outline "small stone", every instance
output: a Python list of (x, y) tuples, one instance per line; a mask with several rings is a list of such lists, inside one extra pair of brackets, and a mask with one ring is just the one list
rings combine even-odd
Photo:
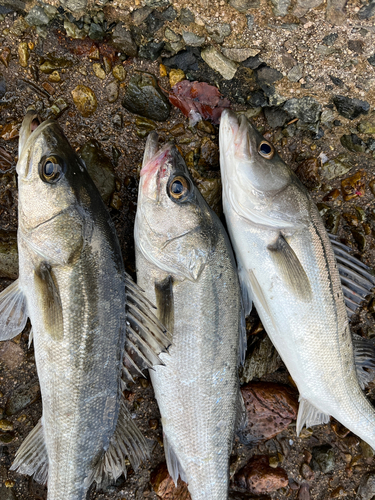
[(215, 170), (219, 168), (219, 152), (218, 147), (212, 140), (207, 137), (203, 137), (200, 149), (200, 157), (198, 162), (198, 166), (202, 169), (211, 170)]
[(309, 158), (300, 163), (296, 170), (296, 174), (304, 185), (309, 189), (314, 189), (320, 186), (321, 181), (319, 173), (320, 162), (318, 158), (312, 157), (314, 158)]
[(107, 100), (110, 103), (112, 103), (116, 101), (118, 97), (119, 93), (119, 87), (118, 82), (114, 81), (114, 82), (109, 83), (106, 87), (105, 91)]
[(271, 68), (267, 66), (265, 66), (258, 69), (257, 69), (256, 73), (257, 79), (260, 83), (272, 84), (282, 79), (283, 77), (282, 73), (275, 69)]
[(103, 80), (106, 78), (106, 74), (100, 63), (94, 63), (92, 67), (93, 69), (94, 74), (99, 78)]
[(122, 127), (123, 122), (121, 114), (115, 114), (112, 119), (112, 122), (115, 127), (120, 128)]
[(232, 30), (231, 29), (230, 25), (226, 23), (218, 23), (210, 27), (207, 24), (206, 29), (209, 34), (210, 34), (213, 41), (220, 44), (223, 43), (224, 39), (230, 35)]
[(200, 120), (197, 125), (197, 129), (205, 133), (210, 134), (215, 134), (215, 127), (209, 122), (204, 120)]
[(301, 474), (304, 479), (309, 480), (313, 480), (315, 476), (315, 475), (313, 471), (307, 463), (303, 463), (301, 467)]
[(145, 22), (146, 25), (149, 33), (152, 34), (156, 33), (159, 29), (161, 29), (164, 24), (165, 21), (160, 13), (156, 10), (152, 10), (152, 11), (147, 18)]
[(177, 137), (185, 134), (185, 128), (183, 124), (182, 123), (178, 123), (180, 124), (177, 124), (173, 127), (170, 130), (170, 134), (175, 137)]
[(288, 120), (289, 119), (289, 115), (283, 110), (277, 107), (265, 107), (264, 110), (264, 114), (266, 119), (269, 126), (273, 128), (283, 127)]
[(355, 119), (362, 114), (367, 114), (370, 108), (369, 102), (360, 100), (356, 98), (352, 99), (344, 96), (336, 95), (333, 99), (334, 104), (339, 114), (351, 120)]
[(142, 58), (154, 61), (160, 56), (164, 47), (164, 41), (160, 41), (162, 42), (150, 42), (145, 45), (140, 46), (138, 56)]
[(171, 69), (170, 73), (169, 74), (169, 80), (171, 88), (176, 84), (186, 78), (185, 74), (182, 70), (178, 69)]
[(167, 76), (168, 75), (166, 66), (164, 64), (160, 64), (159, 67), (159, 73), (161, 78), (162, 76), (162, 78)]
[(343, 147), (344, 147), (350, 151), (355, 152), (365, 152), (366, 148), (366, 144), (355, 134), (347, 134), (349, 135), (345, 135), (341, 136), (340, 141)]
[(10, 122), (3, 127), (0, 133), (0, 137), (6, 141), (18, 138), (19, 134), (19, 129), (16, 123)]
[(144, 117), (137, 117), (135, 121), (136, 125), (136, 134), (141, 138), (143, 138), (147, 136), (150, 132), (156, 128), (156, 123), (152, 120), (148, 119)]
[(341, 215), (339, 211), (334, 209), (330, 209), (326, 214), (324, 218), (327, 231), (335, 235), (338, 231), (340, 221), (340, 217)]
[(110, 206), (116, 210), (120, 211), (122, 209), (123, 205), (122, 199), (119, 193), (118, 192), (114, 192), (116, 193), (113, 193), (112, 198), (111, 196)]
[(24, 354), (22, 348), (18, 345), (13, 342), (9, 341), (1, 342), (0, 349), (0, 362), (5, 364), (10, 371), (14, 370), (20, 367), (24, 359)]
[(109, 57), (103, 56), (103, 63), (105, 74), (107, 75), (111, 72), (112, 68), (112, 63)]
[(348, 42), (348, 46), (349, 50), (350, 50), (357, 53), (358, 54), (362, 54), (363, 52), (364, 42), (361, 40), (349, 40)]
[(233, 78), (237, 70), (237, 65), (232, 61), (227, 58), (212, 46), (205, 49), (201, 52), (201, 56), (206, 63), (213, 69), (222, 75), (223, 79), (229, 80)]
[(375, 53), (367, 59), (370, 65), (375, 66)]
[(193, 177), (194, 182), (197, 186), (200, 192), (212, 210), (214, 210), (216, 214), (220, 216), (222, 213), (222, 205), (221, 200), (222, 184), (220, 178), (208, 178), (201, 176), (199, 172), (196, 169), (192, 168), (190, 170)]
[(326, 18), (328, 22), (334, 25), (340, 25), (346, 22), (346, 14), (344, 11), (345, 5), (346, 7), (347, 0), (327, 0), (326, 13)]
[(78, 28), (76, 24), (71, 22), (66, 19), (64, 21), (64, 27), (66, 31), (67, 36), (72, 38), (75, 39), (84, 39), (87, 35), (85, 31)]
[(95, 94), (88, 86), (78, 85), (72, 92), (73, 101), (79, 112), (83, 117), (88, 117), (96, 111), (97, 107), (97, 100)]
[(50, 95), (54, 95), (56, 91), (55, 90), (53, 86), (48, 82), (43, 82), (42, 86)]
[(91, 23), (90, 26), (89, 30), (88, 35), (90, 39), (98, 41), (102, 41), (103, 40), (105, 35), (105, 31), (103, 29), (100, 25), (95, 23)]
[(195, 17), (194, 15), (190, 10), (186, 8), (182, 8), (178, 19), (181, 25), (188, 25), (194, 22), (195, 21)]
[(115, 174), (111, 160), (104, 152), (101, 148), (99, 143), (94, 138), (85, 143), (79, 150), (79, 154), (85, 163), (89, 174), (96, 186), (104, 202), (108, 202), (115, 189)]
[(149, 427), (154, 430), (156, 430), (159, 426), (159, 421), (156, 419), (150, 419), (149, 422)]
[(135, 43), (132, 38), (131, 33), (122, 26), (122, 23), (118, 23), (115, 28), (112, 35), (112, 42), (115, 48), (116, 48), (125, 54), (131, 57), (136, 57), (138, 53), (138, 49)]
[(59, 73), (57, 72), (59, 71), (54, 71), (49, 75), (48, 79), (52, 82), (57, 83), (61, 81), (61, 78)]
[(21, 42), (18, 47), (19, 63), (22, 67), (27, 67), (29, 58), (29, 53), (28, 44), (25, 42)]
[(245, 13), (251, 8), (258, 8), (260, 4), (260, 0), (229, 0), (229, 4), (240, 13)]
[(322, 4), (324, 0), (297, 0), (297, 2), (295, 8), (293, 9), (293, 13), (296, 17), (300, 18), (305, 15), (308, 11), (317, 7)]
[(25, 386), (18, 387), (14, 390), (8, 399), (6, 403), (5, 410), (7, 416), (11, 416), (16, 414), (30, 405), (40, 398), (40, 394), (39, 383), (31, 382)]
[(375, 13), (375, 4), (374, 0), (370, 0), (369, 3), (361, 8), (358, 13), (358, 18), (361, 20), (363, 20), (371, 18)]
[(165, 463), (161, 463), (155, 470), (151, 472), (150, 479), (151, 484), (155, 492), (159, 498), (166, 500), (191, 500), (191, 497), (188, 491), (187, 484), (182, 481), (180, 477), (178, 478), (177, 487), (175, 486), (174, 482), (170, 476), (167, 467)]
[(341, 153), (341, 154), (330, 160), (324, 163), (321, 168), (322, 174), (327, 180), (331, 180), (344, 175), (352, 168), (354, 164), (350, 156), (346, 153)]
[(310, 500), (311, 496), (310, 495), (310, 489), (309, 484), (305, 482), (301, 484), (298, 494), (298, 500)]
[(329, 473), (334, 469), (335, 463), (335, 458), (333, 448), (328, 444), (324, 444), (326, 445), (316, 446), (311, 449), (312, 455), (312, 467), (314, 471), (320, 471), (324, 473)]
[(272, 8), (273, 8), (273, 12), (275, 16), (286, 16), (291, 3), (291, 0), (271, 0)]
[(375, 451), (373, 449), (369, 444), (362, 440), (360, 443), (361, 450), (362, 452), (362, 456), (365, 458), (371, 458), (375, 455)]
[(167, 27), (164, 32), (164, 36), (170, 41), (173, 42), (177, 42), (181, 40), (181, 36), (180, 35), (176, 33), (168, 27)]
[(48, 24), (50, 20), (43, 8), (38, 5), (35, 5), (29, 12), (27, 16), (25, 16), (25, 21), (31, 26), (43, 26)]
[(291, 117), (297, 117), (301, 122), (308, 123), (315, 123), (319, 120), (321, 112), (322, 106), (314, 98), (310, 97), (304, 97), (300, 99), (293, 98), (286, 101), (283, 107), (284, 110), (288, 112)]
[(0, 500), (16, 500), (16, 498), (12, 488), (9, 488), (4, 485), (1, 485), (0, 488)]
[(255, 57), (260, 52), (259, 49), (245, 48), (222, 48), (221, 50), (225, 57), (239, 63), (244, 61), (248, 59), (250, 57)]
[(122, 104), (128, 111), (156, 121), (165, 121), (169, 116), (171, 107), (168, 100), (159, 87), (156, 78), (148, 73), (138, 72), (132, 76), (129, 82)]
[(153, 10), (152, 7), (147, 6), (133, 11), (131, 15), (132, 23), (137, 26), (138, 26), (143, 23)]
[(323, 38), (322, 43), (327, 46), (331, 46), (334, 44), (338, 37), (338, 34), (336, 33), (332, 33), (328, 35), (327, 35)]
[(248, 14), (246, 15), (247, 23), (247, 27), (249, 30), (253, 30), (254, 26), (254, 16), (250, 14)]
[(290, 81), (295, 82), (297, 82), (302, 78), (303, 74), (302, 69), (303, 71), (303, 66), (301, 65), (296, 65), (288, 72), (287, 77)]
[(205, 37), (203, 36), (196, 35), (195, 33), (186, 31), (183, 30), (182, 35), (184, 41), (187, 45), (195, 47), (199, 47), (203, 45), (205, 41)]
[(365, 235), (362, 230), (352, 228), (351, 231), (353, 238), (360, 252), (364, 252), (364, 251), (366, 247), (366, 240)]
[(0, 422), (0, 430), (3, 432), (9, 431), (13, 431), (14, 427), (12, 422), (8, 420), (4, 419), (1, 419)]
[(324, 202), (328, 202), (333, 201), (339, 197), (340, 195), (340, 191), (336, 188), (330, 191), (324, 196), (322, 201)]
[(348, 201), (356, 197), (360, 197), (364, 196), (365, 192), (365, 183), (364, 179), (366, 176), (366, 172), (363, 170), (361, 170), (352, 176), (345, 179), (341, 181), (341, 188), (344, 200), (344, 201)]
[(64, 69), (73, 66), (73, 62), (71, 59), (65, 58), (60, 58), (49, 55), (48, 54), (48, 58), (41, 64), (39, 68), (42, 73), (49, 74), (53, 73), (53, 71), (60, 69)]
[(175, 9), (170, 5), (167, 9), (162, 12), (162, 14), (163, 18), (167, 21), (172, 21), (176, 19), (177, 15), (177, 13)]
[(267, 494), (287, 486), (288, 484), (288, 477), (286, 471), (280, 467), (274, 468), (270, 467), (269, 464), (268, 457), (264, 456), (254, 455), (250, 460), (247, 465), (236, 474), (234, 478), (235, 483), (240, 487), (249, 491), (254, 494)]
[(127, 72), (126, 71), (122, 65), (117, 65), (112, 69), (112, 73), (115, 78), (119, 81), (121, 82), (125, 80)]
[(8, 67), (10, 59), (11, 53), (10, 49), (8, 47), (4, 47), (1, 51), (0, 56), (0, 60), (5, 67)]
[(371, 134), (375, 134), (375, 112), (371, 112), (365, 120), (360, 122), (357, 127), (357, 128), (360, 133)]
[(359, 500), (372, 500), (375, 495), (375, 475), (372, 473), (366, 473), (362, 478), (359, 487), (357, 491), (357, 497), (355, 497)]
[(330, 495), (330, 498), (336, 498), (347, 497), (347, 493), (343, 486), (340, 485), (333, 490)]

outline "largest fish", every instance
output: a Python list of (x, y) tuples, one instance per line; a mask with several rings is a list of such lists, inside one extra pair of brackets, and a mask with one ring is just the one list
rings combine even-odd
[(242, 116), (238, 119), (233, 112), (223, 111), (220, 127), (220, 157), (223, 187), (223, 205), (229, 232), (235, 250), (247, 314), (253, 301), (266, 330), (286, 365), (300, 392), (300, 404), (297, 421), (297, 434), (302, 427), (327, 422), (331, 415), (375, 448), (375, 411), (362, 391), (368, 375), (362, 368), (372, 363), (365, 357), (370, 353), (368, 347), (357, 337), (354, 349), (337, 265), (330, 241), (318, 211), (308, 192), (288, 166), (281, 160), (270, 143)]
[(150, 310), (150, 305), (125, 273), (119, 243), (109, 215), (84, 165), (69, 144), (58, 124), (50, 119), (42, 123), (34, 111), (29, 111), (24, 119), (20, 133), (19, 158), (17, 165), (19, 196), (19, 217), (18, 242), (20, 275), (17, 280), (0, 294), (0, 340), (10, 339), (22, 331), (29, 316), (32, 324), (36, 362), (42, 397), (43, 417), (19, 449), (12, 467), (22, 473), (33, 475), (37, 481), (48, 484), (48, 500), (84, 500), (91, 483), (114, 480), (126, 471), (124, 456), (128, 455), (134, 467), (148, 454), (146, 443), (127, 410), (122, 395), (122, 371), (129, 380), (131, 366), (136, 370), (135, 358), (141, 367), (158, 363), (157, 353), (169, 343), (166, 333)]
[(137, 278), (149, 299), (157, 304), (159, 317), (173, 335), (173, 343), (167, 356), (160, 354), (166, 366), (158, 366), (150, 373), (162, 419), (166, 459), (169, 472), (176, 483), (179, 475), (186, 481), (193, 500), (226, 500), (228, 496), (229, 474), (229, 461), (236, 425), (243, 417), (243, 401), (239, 389), (237, 370), (241, 335), (244, 331), (241, 320), (241, 299), (234, 259), (228, 238), (221, 223), (192, 182), (185, 163), (175, 146), (168, 144), (158, 150), (156, 134), (151, 134), (147, 142), (139, 188), (135, 231)]

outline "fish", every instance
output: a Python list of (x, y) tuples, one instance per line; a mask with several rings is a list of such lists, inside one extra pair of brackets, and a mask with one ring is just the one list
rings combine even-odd
[(18, 217), (19, 278), (0, 293), (0, 340), (9, 340), (24, 330), (28, 317), (31, 321), (36, 363), (42, 398), (42, 417), (18, 450), (11, 469), (32, 476), (35, 480), (48, 485), (48, 500), (84, 500), (89, 487), (94, 481), (99, 485), (115, 481), (126, 469), (125, 461), (127, 456), (135, 469), (149, 454), (147, 443), (127, 409), (122, 392), (126, 383), (143, 370), (161, 362), (157, 354), (165, 351), (170, 343), (170, 335), (154, 314), (154, 308), (125, 271), (119, 242), (109, 214), (83, 162), (75, 153), (57, 122), (53, 120), (42, 121), (33, 110), (28, 110), (21, 126), (17, 167), (19, 196)]
[[(310, 195), (294, 173), (279, 156), (270, 142), (264, 138), (244, 116), (237, 117), (232, 111), (223, 111), (219, 134), (221, 172), (223, 185), (223, 208), (231, 241), (236, 255), (245, 311), (248, 315), (253, 303), (270, 338), (284, 362), (299, 391), (299, 408), (296, 426), (297, 436), (303, 427), (327, 423), (331, 415), (375, 449), (375, 413), (363, 390), (370, 378), (367, 368), (374, 368), (374, 345), (359, 336), (352, 337), (339, 270), (331, 242), (317, 208)], [(342, 262), (350, 265), (351, 257), (344, 254)], [(334, 246), (341, 247), (333, 238)], [(353, 277), (353, 271), (346, 276)]]
[(228, 498), (229, 473), (229, 460), (236, 428), (241, 428), (246, 421), (242, 396), (239, 389), (238, 363), (243, 353), (244, 326), (240, 291), (234, 258), (228, 237), (218, 217), (209, 207), (193, 183), (185, 163), (175, 145), (169, 143), (158, 149), (158, 135), (152, 132), (147, 141), (140, 178), (134, 234), (136, 253), (137, 283), (145, 292), (149, 300), (156, 304), (159, 319), (172, 335), (172, 343), (167, 356), (160, 354), (165, 366), (156, 366), (149, 372), (161, 415), (165, 454), (169, 473), (176, 484), (179, 476), (188, 483), (188, 488), (193, 500), (222, 500)]

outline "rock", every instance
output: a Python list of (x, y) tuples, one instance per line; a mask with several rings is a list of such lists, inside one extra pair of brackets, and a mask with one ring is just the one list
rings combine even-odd
[(297, 82), (302, 78), (303, 74), (303, 66), (301, 65), (296, 65), (288, 72), (287, 77), (288, 79), (293, 82)]
[(138, 26), (143, 23), (153, 10), (152, 7), (147, 6), (139, 9), (134, 10), (131, 15), (132, 22), (134, 25)]
[(119, 93), (119, 87), (118, 82), (115, 82), (115, 81), (108, 84), (105, 90), (107, 101), (110, 103), (112, 103), (116, 101), (118, 97)]
[(281, 358), (267, 335), (262, 338), (257, 338), (255, 342), (251, 346), (248, 346), (248, 351), (240, 379), (242, 384), (247, 383), (255, 378), (260, 378), (265, 375), (276, 371), (282, 364)]
[(286, 16), (288, 12), (288, 10), (291, 4), (291, 0), (271, 0), (272, 8), (273, 8), (273, 12), (275, 16)]
[(222, 91), (231, 101), (235, 101), (241, 104), (245, 104), (245, 105), (249, 103), (249, 98), (256, 87), (257, 87), (254, 73), (251, 69), (242, 67), (240, 66), (237, 71), (233, 79), (223, 81), (220, 86)]
[(375, 66), (375, 53), (367, 59), (370, 65)]
[(237, 70), (237, 64), (227, 58), (220, 52), (212, 46), (205, 49), (201, 52), (201, 56), (206, 63), (213, 69), (222, 75), (223, 79), (229, 80), (233, 78)]
[(94, 63), (92, 67), (93, 69), (94, 74), (100, 79), (104, 80), (106, 78), (106, 74), (100, 63)]
[(330, 473), (334, 468), (335, 464), (335, 460), (334, 451), (331, 445), (327, 444), (323, 444), (325, 445), (317, 446), (313, 447), (311, 451), (312, 453), (312, 469), (315, 471), (320, 471), (324, 473)]
[(203, 45), (205, 41), (205, 37), (197, 35), (194, 33), (182, 30), (182, 36), (185, 43), (190, 46), (197, 47)]
[(4, 485), (1, 485), (0, 488), (0, 500), (16, 500), (16, 498), (12, 488), (8, 488)]
[(8, 420), (4, 419), (1, 419), (0, 422), (0, 430), (3, 432), (9, 431), (13, 431), (14, 430), (14, 426), (12, 422)]
[(127, 72), (126, 71), (122, 65), (117, 65), (113, 67), (112, 72), (113, 75), (117, 80), (121, 82), (125, 80)]
[(375, 476), (374, 472), (369, 472), (371, 473), (366, 473), (362, 478), (359, 485), (356, 498), (359, 500), (372, 500), (375, 495)]
[(332, 33), (328, 35), (327, 35), (323, 38), (322, 43), (327, 46), (331, 46), (334, 44), (338, 37), (338, 34), (336, 33)]
[(7, 401), (5, 407), (5, 412), (7, 416), (11, 416), (16, 414), (30, 405), (36, 401), (40, 396), (40, 391), (38, 382), (33, 381), (28, 384), (24, 386), (15, 388), (12, 392)]
[(240, 437), (247, 443), (253, 443), (262, 440), (268, 440), (275, 436), (287, 428), (292, 421), (296, 419), (298, 408), (298, 401), (296, 393), (290, 387), (279, 384), (268, 382), (252, 382), (240, 388), (243, 396), (247, 414), (247, 425), (245, 429), (240, 432)]
[(364, 196), (365, 192), (365, 182), (366, 172), (363, 170), (361, 170), (352, 176), (345, 179), (341, 181), (341, 188), (344, 200), (344, 201), (348, 201), (356, 197), (360, 197)]
[(245, 48), (222, 48), (221, 50), (225, 57), (239, 63), (244, 61), (248, 59), (250, 57), (254, 57), (260, 52), (259, 49)]
[(209, 122), (204, 120), (200, 120), (197, 125), (197, 129), (205, 133), (213, 135), (216, 131), (215, 132), (215, 127)]
[(31, 26), (43, 26), (48, 24), (50, 20), (49, 16), (46, 13), (43, 9), (43, 8), (38, 5), (36, 5), (30, 10), (28, 14), (25, 18), (25, 21)]
[(172, 21), (176, 19), (177, 15), (177, 13), (173, 6), (169, 6), (167, 9), (162, 12), (162, 14), (163, 18), (167, 21)]
[(350, 98), (343, 96), (335, 95), (333, 99), (334, 104), (339, 114), (351, 120), (355, 119), (362, 114), (367, 114), (370, 108), (369, 102), (360, 100), (356, 98)]
[(11, 341), (5, 341), (0, 343), (0, 362), (5, 364), (9, 370), (14, 370), (20, 367), (24, 359), (24, 354), (22, 348), (17, 344)]
[(144, 0), (144, 3), (147, 5), (145, 6), (155, 7), (153, 8), (165, 7), (169, 5), (169, 0)]
[(193, 13), (188, 9), (186, 8), (182, 8), (180, 12), (180, 14), (178, 20), (182, 25), (188, 25), (195, 22), (195, 17)]
[(66, 31), (67, 36), (70, 37), (74, 39), (82, 39), (82, 40), (86, 37), (87, 33), (83, 30), (79, 29), (77, 25), (65, 19), (64, 22), (64, 27)]
[(178, 69), (171, 69), (170, 73), (169, 74), (169, 78), (170, 86), (172, 87), (177, 83), (185, 79), (186, 78), (185, 74), (182, 70)]
[(299, 18), (305, 15), (309, 10), (314, 9), (323, 3), (324, 0), (297, 0), (296, 6), (295, 7), (293, 11), (294, 16), (299, 17)]
[(49, 75), (48, 79), (52, 82), (57, 83), (61, 81), (61, 78), (59, 72), (55, 70)]
[(222, 184), (220, 178), (206, 178), (200, 175), (198, 171), (192, 168), (190, 171), (192, 175), (194, 182), (197, 186), (200, 192), (212, 210), (214, 210), (217, 215), (222, 215), (222, 206), (221, 202)]
[(83, 85), (79, 85), (72, 90), (73, 101), (79, 112), (83, 117), (87, 117), (91, 115), (96, 111), (97, 107), (97, 100), (95, 94), (89, 87)]
[(291, 117), (297, 117), (301, 122), (306, 123), (314, 123), (318, 122), (321, 113), (322, 107), (314, 98), (310, 97), (304, 97), (300, 99), (292, 98), (285, 102), (283, 109), (288, 112)]
[(184, 135), (185, 133), (185, 128), (183, 124), (182, 123), (178, 123), (169, 130), (170, 134), (174, 137), (178, 137)]
[(18, 45), (18, 49), (19, 63), (22, 67), (27, 67), (29, 58), (29, 52), (28, 45), (26, 42), (22, 42)]
[(161, 463), (155, 470), (151, 472), (150, 479), (151, 484), (154, 490), (158, 497), (164, 500), (191, 500), (191, 497), (188, 491), (187, 484), (181, 480), (181, 478), (178, 479), (177, 488), (174, 483), (174, 482), (170, 476), (167, 468), (166, 463)]
[(283, 110), (279, 108), (275, 107), (276, 108), (270, 107), (265, 107), (264, 110), (264, 114), (268, 124), (271, 128), (283, 127), (289, 118), (289, 115)]
[(357, 126), (357, 128), (360, 133), (371, 134), (375, 134), (375, 112), (370, 113), (367, 118), (366, 120), (360, 122)]
[(173, 42), (177, 42), (181, 40), (181, 36), (180, 35), (176, 33), (168, 27), (167, 27), (164, 32), (164, 36), (170, 41)]
[(327, 0), (326, 13), (326, 17), (327, 21), (334, 25), (340, 25), (346, 22), (346, 14), (344, 11), (345, 5), (346, 7), (347, 0)]
[(44, 61), (39, 68), (42, 73), (48, 74), (52, 74), (56, 70), (68, 68), (73, 66), (73, 60), (68, 58), (51, 56), (51, 54), (45, 54), (43, 57)]
[(304, 185), (309, 189), (314, 189), (320, 186), (321, 181), (320, 177), (319, 172), (320, 163), (318, 158), (309, 158), (300, 163), (295, 173)]
[(133, 40), (131, 34), (127, 29), (122, 26), (122, 23), (118, 23), (115, 28), (112, 34), (112, 42), (113, 46), (125, 54), (131, 57), (136, 57), (138, 53), (138, 50), (137, 46)]
[(68, 0), (65, 5), (66, 9), (67, 9), (73, 12), (77, 12), (84, 11), (86, 8), (87, 4), (87, 0)]
[(148, 73), (138, 72), (132, 76), (127, 87), (122, 104), (128, 111), (157, 121), (165, 121), (169, 116), (171, 107), (168, 100), (159, 87), (156, 78)]
[(261, 83), (272, 84), (282, 79), (283, 77), (282, 73), (275, 69), (271, 68), (267, 66), (265, 66), (256, 70), (256, 74), (258, 82)]
[(10, 59), (11, 53), (11, 49), (10, 51), (9, 47), (3, 47), (0, 54), (0, 60), (5, 67), (8, 67)]
[[(357, 53), (358, 54), (362, 54), (363, 52), (364, 42), (361, 40), (349, 40), (348, 42), (348, 46), (349, 50), (350, 50)], [(374, 1), (374, 5), (375, 7), (375, 3)]]
[(313, 480), (315, 476), (315, 475), (313, 471), (307, 463), (303, 463), (301, 467), (301, 474), (304, 479), (309, 480)]
[(310, 495), (310, 488), (308, 483), (305, 482), (301, 484), (298, 494), (298, 500), (310, 500), (311, 496)]
[(247, 27), (249, 30), (253, 30), (254, 26), (254, 16), (250, 14), (248, 14), (246, 15), (247, 23)]
[(105, 154), (101, 148), (99, 143), (94, 138), (84, 144), (80, 149), (78, 153), (83, 160), (91, 177), (97, 188), (104, 202), (108, 202), (108, 201), (115, 189), (115, 173), (110, 159)]
[(207, 32), (210, 34), (213, 41), (220, 44), (223, 43), (224, 39), (230, 35), (232, 30), (231, 29), (230, 24), (224, 23), (216, 23), (215, 25), (211, 26), (207, 25), (206, 28)]
[(19, 271), (18, 266), (18, 255), (17, 238), (17, 234), (9, 231), (0, 231), (0, 277), (4, 278), (17, 279)]
[(252, 56), (250, 57), (244, 61), (243, 60), (242, 66), (252, 69), (257, 69), (262, 63), (261, 58), (260, 60), (259, 56)]
[(375, 15), (375, 2), (374, 0), (370, 0), (370, 2), (366, 5), (361, 8), (358, 13), (358, 17), (361, 21), (362, 20), (368, 19)]
[(165, 21), (161, 13), (160, 14), (157, 10), (153, 10), (146, 19), (145, 21), (148, 31), (151, 35), (154, 35), (157, 31), (163, 27)]
[(334, 85), (338, 86), (342, 88), (345, 86), (344, 82), (339, 78), (332, 75), (328, 75)]
[(260, 4), (260, 0), (229, 0), (229, 4), (235, 9), (241, 13), (246, 13), (249, 9), (254, 8), (258, 8)]
[(150, 132), (156, 128), (156, 124), (155, 122), (144, 117), (137, 117), (135, 122), (136, 124), (136, 133), (138, 137), (143, 138), (147, 136)]
[(347, 134), (349, 135), (345, 135), (341, 136), (340, 141), (343, 147), (344, 147), (350, 151), (355, 152), (365, 152), (366, 148), (366, 145), (361, 138), (360, 138), (355, 134)]
[(147, 44), (140, 47), (139, 48), (139, 54), (138, 52), (139, 57), (153, 61), (157, 59), (160, 55), (161, 54), (164, 47), (164, 41), (160, 41), (162, 42), (150, 42)]
[(122, 115), (120, 114), (115, 114), (112, 119), (112, 122), (115, 127), (120, 128), (122, 127), (123, 123)]
[(103, 40), (105, 35), (105, 31), (103, 29), (100, 25), (95, 23), (91, 23), (88, 35), (90, 39), (99, 41)]
[(354, 166), (354, 162), (349, 155), (345, 153), (341, 153), (341, 154), (330, 160), (324, 163), (321, 168), (322, 174), (327, 180), (331, 180), (344, 175)]
[(212, 140), (205, 136), (202, 140), (200, 150), (200, 157), (198, 163), (198, 167), (204, 170), (219, 170), (219, 151), (218, 147)]
[(328, 211), (324, 217), (324, 220), (327, 231), (332, 234), (337, 234), (339, 226), (340, 220), (340, 215), (341, 215), (339, 211), (335, 209), (330, 209), (332, 210), (328, 210)]
[(235, 483), (240, 487), (246, 489), (252, 493), (257, 494), (265, 494), (270, 493), (288, 485), (288, 476), (284, 469), (279, 467), (275, 468), (271, 468), (269, 465), (268, 457), (264, 456), (255, 455), (250, 460), (247, 465), (236, 474), (234, 478)]

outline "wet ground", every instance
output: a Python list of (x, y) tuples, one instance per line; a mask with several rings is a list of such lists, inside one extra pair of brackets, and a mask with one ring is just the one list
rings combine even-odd
[[(17, 190), (15, 168), (17, 157), (17, 131), (28, 106), (34, 106), (43, 118), (55, 115), (73, 147), (78, 150), (94, 137), (97, 143), (92, 146), (101, 161), (93, 160), (86, 150), (85, 160), (102, 184), (103, 193), (120, 239), (126, 268), (134, 276), (133, 226), (136, 207), (138, 175), (147, 133), (153, 129), (158, 131), (161, 141), (174, 140), (185, 157), (195, 179), (213, 207), (221, 214), (218, 155), (218, 127), (207, 123), (190, 128), (185, 116), (175, 106), (166, 120), (146, 120), (127, 111), (121, 104), (135, 71), (146, 71), (155, 75), (163, 92), (170, 90), (170, 69), (165, 61), (128, 57), (105, 41), (71, 40), (59, 22), (53, 22), (47, 29), (48, 37), (39, 36), (34, 28), (25, 26), (21, 15), (8, 13), (0, 23), (0, 60), (2, 94), (0, 105), (0, 258), (2, 290), (17, 276), (15, 238), (17, 227)], [(375, 127), (370, 114), (362, 114), (351, 120), (341, 115), (332, 103), (333, 89), (327, 88), (329, 75), (336, 63), (335, 75), (345, 81), (339, 92), (346, 96), (367, 99), (372, 107), (372, 66), (363, 67), (360, 77), (371, 86), (365, 91), (353, 83), (363, 61), (372, 54), (373, 29), (360, 36), (368, 37), (359, 62), (345, 67), (334, 60), (314, 66), (314, 86), (308, 89), (301, 83), (282, 80), (276, 84), (277, 91), (289, 99), (295, 95), (311, 97), (324, 106), (313, 118), (307, 116), (315, 106), (303, 106), (298, 113), (289, 110), (286, 121), (275, 120), (282, 106), (267, 95), (259, 73), (241, 72), (241, 78), (225, 81), (219, 76), (213, 77), (212, 69), (201, 66), (194, 78), (219, 85), (221, 92), (230, 99), (235, 110), (247, 112), (309, 189), (326, 221), (327, 227), (353, 248), (353, 252), (369, 265), (374, 266), (375, 199), (371, 182), (375, 177), (375, 163), (372, 144)], [(273, 468), (280, 466), (286, 471), (289, 485), (267, 495), (275, 499), (373, 498), (375, 491), (369, 487), (360, 497), (356, 493), (361, 482), (369, 485), (375, 471), (373, 452), (366, 444), (334, 422), (305, 431), (297, 438), (293, 421), (287, 429), (267, 441), (247, 447), (236, 441), (231, 461), (231, 473), (234, 477), (253, 455), (266, 455)], [(0, 479), (6, 487), (0, 488), (0, 500), (46, 499), (46, 490), (28, 478), (9, 471), (16, 450), (41, 416), (41, 404), (32, 346), (27, 349), (29, 325), (23, 334), (0, 347), (0, 411), (3, 415), (0, 425)], [(105, 492), (91, 490), (88, 499), (129, 499), (157, 498), (150, 475), (163, 461), (162, 433), (158, 410), (149, 381), (145, 379), (138, 382), (125, 394), (139, 426), (150, 441), (153, 456), (136, 473), (129, 467), (127, 481), (122, 478)], [(322, 9), (314, 13), (316, 24), (307, 27), (289, 47), (296, 61), (306, 64), (307, 54), (332, 27), (325, 22)], [(260, 357), (264, 373), (260, 380), (281, 383), (293, 388), (293, 384), (281, 362), (277, 360), (272, 347), (268, 346)], [(265, 26), (258, 34), (268, 68), (278, 68), (280, 52), (271, 50), (271, 44), (284, 44), (296, 31), (273, 31), (269, 38)], [(375, 305), (370, 297), (368, 303), (352, 320), (352, 330), (366, 337), (375, 337), (374, 319)], [(72, 92), (78, 85), (85, 85), (94, 92), (98, 103), (94, 113), (84, 118), (73, 101)], [(254, 312), (248, 323), (249, 351), (257, 350), (265, 335)], [(354, 27), (349, 23), (336, 29), (340, 33), (339, 46), (334, 58), (350, 56), (344, 47)], [(241, 83), (249, 88), (249, 96), (260, 90), (270, 99), (265, 106), (235, 94)], [(253, 498), (233, 480), (231, 494), (235, 498)], [(55, 80), (41, 68), (46, 61), (55, 66)], [(113, 76), (113, 68), (119, 66), (125, 70), (126, 77), (118, 79)], [(352, 1), (348, 7), (350, 15), (355, 16), (357, 6)], [(234, 29), (230, 40), (238, 39), (241, 46), (244, 42)], [(167, 498), (186, 498), (186, 491), (175, 497), (172, 491)], [(260, 26), (263, 18), (257, 10), (254, 16)], [(374, 386), (368, 389), (369, 396), (375, 399)], [(205, 20), (204, 8), (196, 12)], [(277, 41), (275, 33), (282, 33)]]

